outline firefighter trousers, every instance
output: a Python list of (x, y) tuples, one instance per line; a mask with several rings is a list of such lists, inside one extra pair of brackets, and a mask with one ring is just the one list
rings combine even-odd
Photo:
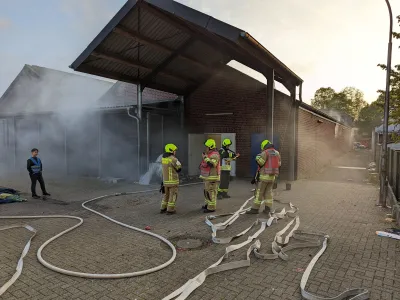
[(221, 181), (219, 185), (218, 192), (219, 193), (228, 193), (229, 186), (230, 180), (230, 170), (221, 170)]
[(206, 205), (208, 210), (214, 210), (216, 209), (217, 197), (219, 183), (217, 182), (204, 181), (205, 186), (204, 191), (205, 201), (205, 205)]
[(255, 192), (255, 197), (253, 202), (252, 209), (256, 209), (258, 210), (263, 202), (265, 202), (265, 205), (271, 209), (272, 209), (273, 203), (273, 191), (274, 181), (259, 181), (257, 185), (257, 188)]
[(175, 207), (178, 194), (178, 186), (165, 186), (165, 192), (163, 195), (161, 205), (161, 209), (165, 210), (166, 208), (168, 212), (173, 212), (175, 211)]

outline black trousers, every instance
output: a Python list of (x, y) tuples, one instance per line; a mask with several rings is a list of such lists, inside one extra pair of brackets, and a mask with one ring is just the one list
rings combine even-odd
[(220, 181), (221, 179), (218, 191), (221, 193), (222, 192), (228, 192), (230, 180), (230, 170), (221, 170)]
[(44, 180), (41, 172), (37, 174), (30, 174), (31, 184), (31, 190), (32, 196), (36, 195), (36, 186), (37, 180), (39, 183), (43, 194), (44, 194), (48, 193), (46, 191)]

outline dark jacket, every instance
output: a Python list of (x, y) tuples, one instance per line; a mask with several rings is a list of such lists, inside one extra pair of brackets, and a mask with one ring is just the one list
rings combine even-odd
[[(33, 165), (34, 167), (34, 164), (31, 159), (30, 157), (27, 161), (27, 169), (30, 175), (34, 174), (33, 173), (32, 168)], [(43, 167), (42, 161), (41, 160), (40, 170), (42, 173)], [(35, 159), (34, 157), (33, 159)]]

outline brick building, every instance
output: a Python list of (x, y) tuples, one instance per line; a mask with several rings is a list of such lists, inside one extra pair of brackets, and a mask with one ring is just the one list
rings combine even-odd
[[(314, 109), (301, 101), (302, 79), (246, 32), (172, 0), (132, 0), (127, 2), (73, 63), (71, 68), (77, 71), (127, 82), (138, 84), (137, 105), (137, 114), (141, 115), (142, 99), (140, 91), (148, 87), (182, 96), (185, 113), (181, 115), (183, 127), (170, 142), (180, 141), (180, 156), (186, 166), (185, 171), (191, 175), (196, 175), (205, 137), (214, 137), (219, 145), (222, 139), (228, 137), (234, 140), (235, 150), (243, 155), (233, 167), (233, 173), (242, 177), (253, 176), (256, 166), (253, 158), (259, 150), (260, 142), (266, 138), (271, 139), (283, 155), (282, 178), (293, 180), (310, 176), (350, 147), (351, 129), (325, 114)], [(227, 66), (230, 61), (236, 61), (262, 74), (268, 80), (266, 85)], [(275, 91), (275, 82), (281, 83), (288, 91), (288, 95)]]
[[(228, 66), (224, 71), (214, 76), (185, 100), (185, 112), (186, 126), (190, 133), (236, 133), (236, 151), (240, 153), (241, 157), (237, 162), (237, 176), (246, 177), (252, 176), (252, 164), (254, 156), (252, 152), (252, 135), (257, 134), (266, 135), (266, 125), (267, 107), (265, 103), (266, 85)], [(306, 178), (318, 171), (333, 159), (351, 148), (351, 128), (338, 122), (334, 119), (304, 103), (297, 101), (295, 106), (291, 105), (292, 101), (291, 97), (275, 89), (274, 120), (275, 124), (274, 129), (275, 142), (282, 156), (281, 178), (288, 178), (289, 162), (290, 133), (289, 129), (290, 123), (289, 116), (294, 113), (298, 115), (296, 127), (298, 128), (296, 167), (297, 179)], [(254, 146), (258, 151), (259, 144), (257, 140)]]

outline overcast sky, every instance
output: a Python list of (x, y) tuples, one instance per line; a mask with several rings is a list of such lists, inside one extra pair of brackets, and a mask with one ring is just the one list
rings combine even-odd
[[(178, 0), (183, 3), (247, 31), (304, 80), (303, 89), (303, 100), (309, 102), (318, 87), (331, 87), (338, 91), (347, 86), (355, 86), (363, 91), (368, 102), (376, 99), (376, 90), (385, 87), (385, 73), (377, 67), (377, 63), (386, 63), (389, 19), (386, 5), (384, 0), (246, 0)], [(1, 0), (0, 5), (0, 96), (25, 64), (31, 64), (68, 71), (68, 67), (122, 6), (126, 0)], [(400, 52), (397, 41), (393, 49), (393, 64), (400, 64)], [(400, 15), (400, 0), (391, 0), (394, 16)], [(396, 21), (395, 30), (400, 31)]]

